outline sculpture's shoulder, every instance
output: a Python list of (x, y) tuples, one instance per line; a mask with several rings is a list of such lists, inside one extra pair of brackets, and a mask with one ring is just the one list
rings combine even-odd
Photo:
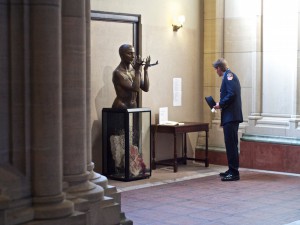
[(114, 82), (118, 82), (119, 80), (119, 82), (128, 81), (132, 82), (133, 78), (132, 74), (128, 71), (122, 67), (120, 66), (118, 66), (113, 72), (113, 80)]
[(122, 72), (123, 70), (124, 72), (124, 68), (123, 68), (119, 65), (114, 69), (113, 74), (117, 74)]
[(121, 65), (117, 66), (113, 72), (113, 78), (120, 76), (122, 76), (123, 72), (124, 74), (124, 69), (121, 67), (119, 66)]

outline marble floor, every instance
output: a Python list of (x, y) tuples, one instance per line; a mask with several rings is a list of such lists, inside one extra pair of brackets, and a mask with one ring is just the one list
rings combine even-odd
[(187, 165), (180, 165), (177, 173), (174, 173), (172, 167), (158, 167), (158, 169), (152, 171), (152, 176), (148, 179), (126, 182), (109, 180), (109, 184), (117, 187), (121, 193), (122, 209), (128, 219), (132, 220), (134, 225), (170, 225), (174, 224), (183, 225), (300, 225), (300, 174), (279, 173), (270, 171), (253, 170), (242, 168), (240, 169), (241, 181), (225, 182), (220, 181), (219, 172), (224, 172), (227, 168), (223, 166), (211, 165), (207, 168), (200, 164), (190, 163)]

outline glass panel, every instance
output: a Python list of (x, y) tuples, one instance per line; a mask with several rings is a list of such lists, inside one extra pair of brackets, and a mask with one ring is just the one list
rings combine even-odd
[(129, 125), (130, 123), (129, 132), (129, 171), (131, 177), (144, 176), (150, 172), (150, 112), (143, 112), (139, 113), (129, 113)]
[(118, 174), (118, 176), (122, 177), (120, 174), (124, 175), (125, 171), (125, 122), (124, 124), (125, 118), (125, 114), (121, 113), (108, 113), (107, 120), (107, 128), (108, 148), (109, 150), (107, 156), (107, 170), (108, 174)]
[(142, 114), (142, 119), (143, 121), (141, 129), (141, 142), (143, 153), (143, 162), (145, 163), (146, 169), (146, 173), (150, 173), (151, 176), (151, 144), (150, 139), (151, 135), (150, 131), (151, 121), (151, 114), (150, 112), (146, 112)]

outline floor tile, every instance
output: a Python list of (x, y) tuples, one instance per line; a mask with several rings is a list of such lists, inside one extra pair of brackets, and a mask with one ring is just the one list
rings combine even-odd
[[(295, 174), (287, 174), (253, 170), (241, 169), (241, 180), (236, 182), (224, 182), (220, 181), (219, 172), (225, 170), (224, 167), (212, 166), (208, 169), (198, 165), (190, 165), (178, 168), (181, 173), (174, 175), (173, 171), (158, 171), (153, 173), (153, 177), (144, 181), (123, 184), (115, 182), (117, 188), (121, 191), (122, 201), (122, 211), (124, 211), (127, 218), (133, 220), (134, 225), (144, 225), (151, 224), (172, 225), (176, 224), (181, 225), (249, 225), (283, 225), (291, 223), (295, 221), (300, 221), (300, 176)], [(143, 186), (143, 182), (147, 184), (147, 187)]]

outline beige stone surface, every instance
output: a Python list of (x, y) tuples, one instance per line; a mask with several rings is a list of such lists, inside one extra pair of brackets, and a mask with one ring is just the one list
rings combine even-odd
[(252, 18), (227, 18), (225, 19), (224, 42), (224, 51), (227, 52), (247, 52), (256, 51), (256, 24), (256, 17)]
[(223, 51), (224, 27), (224, 20), (222, 19), (212, 19), (208, 20), (204, 20), (204, 31), (205, 29), (204, 36), (204, 53), (208, 53), (221, 52)]

